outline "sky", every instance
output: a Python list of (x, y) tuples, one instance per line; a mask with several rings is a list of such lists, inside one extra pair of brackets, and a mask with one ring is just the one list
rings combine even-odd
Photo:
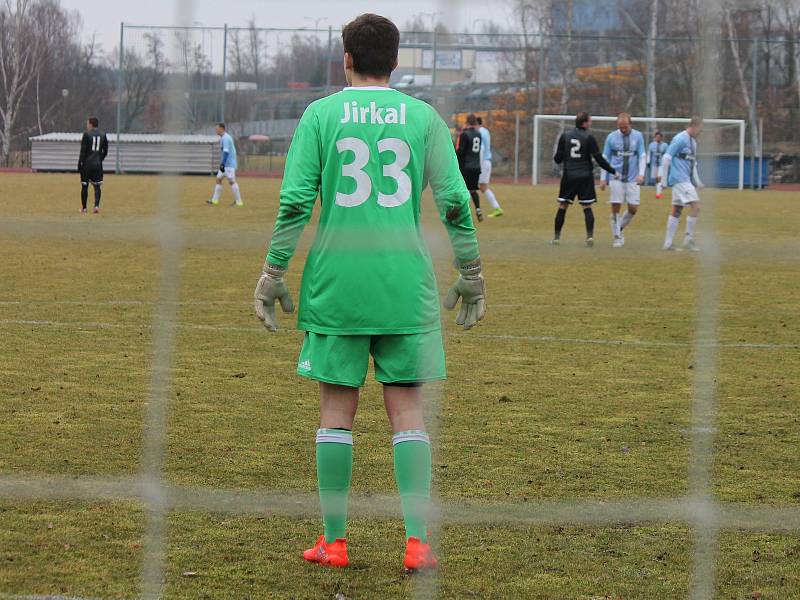
[[(483, 24), (480, 20), (490, 18), (503, 25), (508, 23), (508, 10), (506, 0), (493, 0), (490, 11), (485, 0), (246, 0), (61, 0), (61, 5), (70, 10), (77, 10), (82, 18), (85, 38), (94, 34), (106, 52), (118, 44), (120, 22), (136, 25), (175, 25), (181, 20), (211, 26), (243, 26), (255, 15), (257, 25), (264, 27), (300, 28), (304, 27), (337, 28), (359, 14), (366, 12), (373, 12), (389, 17), (401, 26), (416, 13), (428, 13), (424, 18), (428, 22), (434, 17), (446, 24), (451, 31), (479, 31)], [(179, 18), (179, 10), (184, 11)]]

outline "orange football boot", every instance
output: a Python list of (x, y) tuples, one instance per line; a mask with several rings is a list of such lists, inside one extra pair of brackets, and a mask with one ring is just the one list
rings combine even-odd
[(349, 565), (346, 539), (340, 538), (331, 543), (326, 542), (323, 534), (318, 538), (314, 547), (303, 552), (303, 557), (306, 561), (319, 563), (325, 565), (337, 567), (345, 567)]
[(414, 573), (422, 570), (435, 569), (438, 565), (438, 561), (435, 557), (430, 547), (429, 543), (422, 543), (419, 538), (413, 537), (408, 537), (405, 555), (403, 565), (407, 573)]

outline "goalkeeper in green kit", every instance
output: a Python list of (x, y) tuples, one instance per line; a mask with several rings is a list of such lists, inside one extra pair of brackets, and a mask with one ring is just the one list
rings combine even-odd
[(423, 417), (422, 384), (446, 378), (437, 284), (420, 222), (422, 190), (430, 184), (441, 220), (449, 235), (460, 274), (443, 302), (451, 310), (461, 298), (457, 323), (471, 329), (485, 314), (485, 295), (479, 251), (469, 206), (470, 196), (461, 176), (448, 127), (430, 105), (388, 87), (390, 74), (397, 65), (399, 32), (391, 20), (368, 13), (349, 23), (342, 31), (346, 77), (351, 87), (310, 104), (300, 120), (287, 157), (278, 214), (264, 268), (255, 291), (255, 310), (267, 329), (276, 331), (275, 303), (279, 302), (284, 312), (293, 312), (293, 304), (283, 278), (302, 231), (308, 222), (319, 194), (321, 213), (316, 237), (307, 259), (302, 278), (298, 329), (306, 332), (296, 372), (319, 382), (321, 419), (316, 438), (316, 464), (324, 533), (304, 555), (305, 560), (333, 566), (347, 566), (346, 519), (352, 468), (353, 423), (371, 354), (377, 380), (383, 384), (384, 400), (393, 434), (395, 476), (400, 495), (406, 532), (405, 569), (410, 572), (437, 567), (426, 535), (431, 481), (431, 451)]

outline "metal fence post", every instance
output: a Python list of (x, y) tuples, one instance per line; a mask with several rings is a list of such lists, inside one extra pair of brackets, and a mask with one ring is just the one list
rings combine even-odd
[(517, 110), (515, 117), (515, 144), (514, 167), (514, 183), (517, 184), (518, 183), (519, 171), (520, 147), (519, 148), (520, 140), (520, 114)]
[[(764, 134), (763, 125), (763, 118), (759, 118), (758, 121), (759, 125), (758, 148), (758, 154), (759, 158), (758, 163), (758, 185), (757, 189), (762, 190), (764, 186), (763, 175), (763, 138)], [(769, 180), (767, 178), (767, 184), (769, 184)]]
[(227, 67), (227, 54), (228, 32), (228, 28), (227, 24), (224, 24), (223, 33), (223, 44), (222, 87), (222, 92), (220, 110), (220, 121), (225, 122), (226, 106)]
[(543, 114), (544, 110), (544, 82), (545, 76), (544, 72), (545, 66), (545, 55), (544, 34), (540, 32), (539, 37), (539, 67), (537, 87), (537, 114)]
[(326, 77), (325, 90), (326, 94), (329, 93), (329, 89), (331, 85), (331, 71), (332, 49), (332, 26), (329, 26), (328, 33), (328, 42), (326, 60)]
[[(652, 42), (652, 30), (649, 30), (647, 35), (645, 52), (646, 58), (646, 79), (645, 84), (646, 88), (645, 93), (645, 110), (644, 112), (646, 116), (652, 118), (657, 116), (651, 112), (652, 102), (651, 91), (652, 81), (654, 76), (652, 60), (650, 49)], [(648, 142), (649, 140), (649, 134), (652, 129), (652, 125), (648, 129)]]
[(431, 94), (434, 107), (438, 107), (438, 104), (436, 96), (437, 78), (437, 55), (438, 37), (435, 25), (432, 34), (433, 35), (432, 42), (432, 64), (431, 87)]
[(756, 189), (755, 174), (755, 153), (758, 142), (757, 119), (757, 92), (758, 88), (757, 83), (758, 76), (757, 72), (759, 39), (757, 38), (752, 41), (752, 82), (749, 121), (750, 119), (751, 140), (750, 177), (751, 189)]
[(120, 162), (121, 134), (122, 112), (123, 77), (124, 61), (124, 22), (120, 23), (120, 37), (117, 80), (117, 109), (116, 132), (115, 155), (115, 174), (121, 173)]
[(538, 114), (533, 117), (532, 153), (531, 162), (531, 173), (532, 185), (537, 185), (539, 182), (538, 163), (539, 137), (539, 116)]

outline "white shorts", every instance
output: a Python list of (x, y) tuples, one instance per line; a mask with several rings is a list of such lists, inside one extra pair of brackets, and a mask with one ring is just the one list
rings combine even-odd
[(236, 168), (225, 168), (224, 173), (222, 170), (218, 170), (217, 175), (216, 174), (217, 179), (221, 179), (226, 178), (231, 182), (235, 181)]
[(613, 179), (609, 182), (610, 192), (610, 198), (609, 202), (612, 204), (621, 204), (626, 203), (632, 205), (640, 205), (640, 186), (634, 182), (625, 182)]
[(492, 164), (491, 160), (481, 160), (481, 170), (479, 178), (479, 184), (489, 184), (490, 182), (492, 168)]
[(672, 197), (672, 205), (679, 206), (684, 206), (701, 201), (700, 200), (695, 187), (691, 182), (683, 182), (677, 183), (673, 186)]

